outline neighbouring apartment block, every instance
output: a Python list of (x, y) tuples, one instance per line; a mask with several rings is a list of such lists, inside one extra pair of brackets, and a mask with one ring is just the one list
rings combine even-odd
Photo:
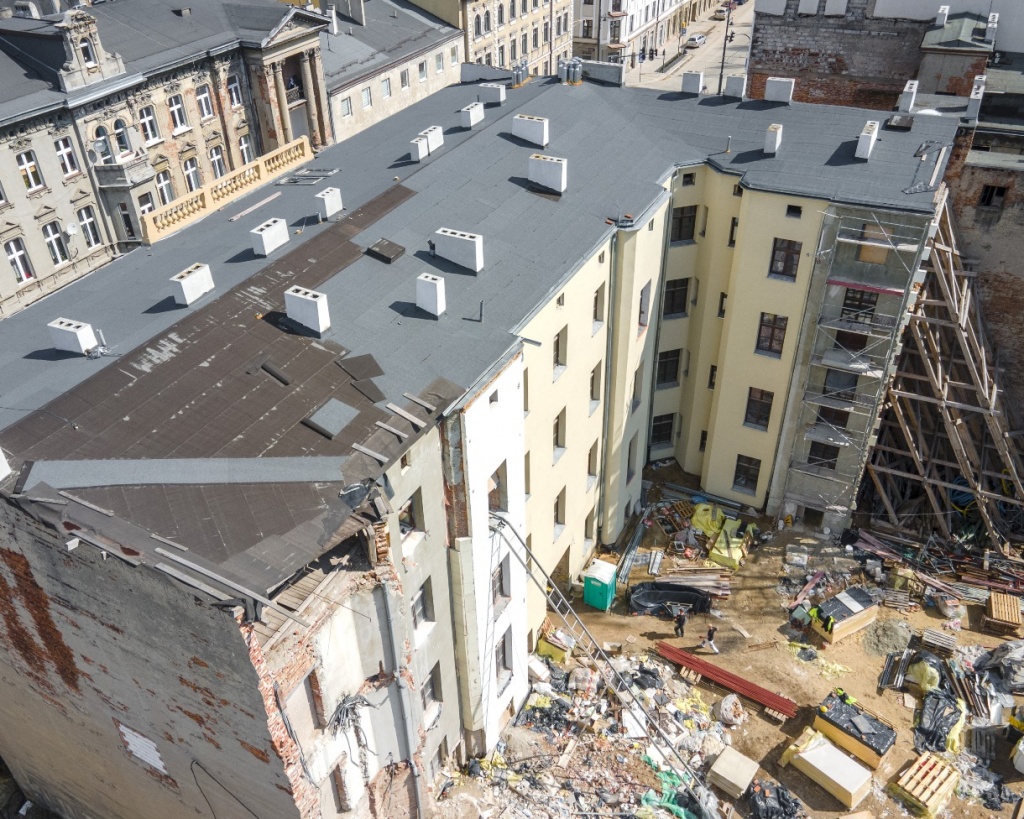
[(590, 60), (614, 62), (630, 62), (639, 59), (640, 52), (661, 51), (667, 44), (681, 38), (687, 25), (714, 7), (714, 0), (656, 0), (646, 3), (635, 0), (574, 0), (575, 28), (573, 32), (573, 47), (575, 56)]
[[(332, 147), (291, 175), (270, 203), (262, 191), (239, 197), (237, 220), (200, 220), (149, 246), (145, 266), (127, 257), (0, 322), (0, 523), (0, 751), (30, 799), (73, 817), (158, 817), (205, 810), (240, 818), (252, 804), (283, 818), (429, 816), (446, 762), (488, 752), (529, 692), (527, 661), (547, 617), (543, 584), (576, 582), (598, 545), (616, 543), (641, 503), (643, 469), (649, 460), (673, 456), (711, 494), (772, 511), (790, 507), (836, 527), (847, 521), (919, 272), (947, 198), (942, 179), (958, 122), (942, 116), (917, 117), (909, 129), (868, 111), (793, 103), (791, 85), (774, 88), (775, 106), (664, 97), (661, 91), (528, 83), (497, 103), (492, 84), (449, 86)], [(272, 243), (264, 234), (319, 211), (324, 218)], [(609, 130), (629, 140), (631, 160), (624, 163)], [(100, 327), (117, 358), (93, 340)]]

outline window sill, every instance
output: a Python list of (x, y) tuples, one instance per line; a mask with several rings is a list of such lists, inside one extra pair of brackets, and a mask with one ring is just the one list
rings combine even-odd
[(597, 481), (597, 475), (588, 474), (587, 479), (586, 491), (589, 492), (595, 485)]
[(70, 174), (64, 175), (62, 182), (65, 186), (74, 183), (78, 181), (82, 178), (84, 174), (81, 170), (76, 170)]
[(677, 380), (675, 381), (656, 384), (655, 389), (656, 391), (663, 390), (667, 390), (676, 388), (680, 386), (680, 382)]
[(555, 524), (553, 528), (553, 542), (557, 542), (567, 527), (563, 524)]
[(412, 530), (402, 536), (401, 544), (406, 557), (408, 557), (425, 538), (425, 532), (421, 530)]
[(434, 701), (424, 712), (423, 717), (423, 725), (429, 730), (439, 719), (441, 712), (441, 702)]
[(506, 670), (497, 676), (496, 681), (497, 692), (499, 697), (504, 694), (512, 680), (512, 674), (511, 670)]
[(752, 423), (747, 422), (743, 422), (743, 426), (751, 429), (768, 432), (768, 425), (760, 425)]
[(211, 112), (211, 114), (201, 116), (200, 123), (203, 124), (210, 122), (214, 120), (214, 116)]
[(767, 278), (777, 280), (795, 283), (796, 279), (796, 276), (789, 276), (770, 272), (767, 274)]
[(696, 240), (692, 239), (684, 239), (672, 240), (669, 245), (674, 248), (677, 247), (696, 246)]
[(553, 382), (557, 381), (566, 370), (566, 365), (561, 364), (554, 367), (553, 372)]
[(752, 496), (756, 496), (756, 489), (752, 489), (748, 487), (744, 486), (739, 486), (734, 484), (732, 487), (732, 490), (746, 495)]
[(735, 241), (731, 241), (727, 243), (727, 247), (730, 248), (734, 248), (736, 247), (736, 243)]
[(151, 140), (144, 143), (144, 147), (149, 148), (154, 147), (163, 143), (164, 141), (163, 137), (158, 137), (152, 140)]
[(33, 283), (37, 280), (34, 275), (25, 279), (17, 281), (16, 286), (20, 288)]
[(509, 604), (511, 599), (510, 597), (501, 594), (497, 599), (492, 602), (493, 617), (495, 620), (505, 611)]
[(672, 320), (686, 318), (688, 317), (688, 312), (684, 312), (680, 313), (664, 314), (663, 316), (663, 320)]
[(673, 443), (670, 439), (669, 441), (655, 442), (651, 442), (650, 446), (652, 450), (669, 450), (673, 448)]
[(172, 130), (171, 136), (176, 137), (189, 132), (193, 130), (191, 126), (186, 125)]
[(592, 327), (592, 336), (596, 335), (604, 326), (605, 321), (598, 321), (594, 320)]
[(592, 416), (596, 410), (600, 405), (600, 400), (591, 399), (590, 402), (588, 415)]
[(755, 354), (758, 355), (775, 359), (781, 359), (782, 355), (781, 352), (777, 352), (757, 349), (754, 350)]
[(422, 624), (414, 630), (414, 643), (416, 647), (419, 647), (426, 643), (436, 624), (434, 621), (429, 621)]
[(553, 465), (559, 461), (566, 451), (566, 447), (562, 446), (563, 447), (555, 447), (553, 451)]
[(49, 187), (42, 185), (26, 191), (26, 197), (32, 199), (37, 198), (51, 192)]

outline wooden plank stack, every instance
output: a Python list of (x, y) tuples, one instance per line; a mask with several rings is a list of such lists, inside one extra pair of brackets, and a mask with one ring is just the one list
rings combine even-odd
[(986, 615), (983, 620), (984, 628), (990, 632), (1001, 637), (1019, 638), (1022, 620), (1020, 599), (1016, 596), (993, 591), (989, 597), (986, 608)]
[(934, 629), (925, 629), (922, 634), (921, 639), (922, 646), (931, 652), (939, 656), (948, 658), (953, 656), (957, 645), (957, 640), (955, 635)]
[(960, 778), (959, 772), (935, 753), (929, 752), (920, 756), (890, 787), (892, 794), (897, 798), (905, 802), (915, 813), (928, 819), (934, 819), (944, 808), (955, 790)]

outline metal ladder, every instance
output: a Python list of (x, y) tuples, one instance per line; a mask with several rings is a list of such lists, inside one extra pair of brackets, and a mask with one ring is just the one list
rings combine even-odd
[[(518, 533), (504, 518), (491, 514), (490, 529), (504, 539), (530, 579), (546, 597), (550, 609), (559, 616), (574, 639), (575, 643), (602, 674), (607, 682), (615, 682), (610, 687), (624, 707), (629, 707), (643, 715), (643, 723), (639, 726), (666, 762), (684, 772), (683, 786), (707, 819), (715, 816), (705, 805), (709, 797), (713, 797), (687, 762), (679, 753), (655, 716), (651, 714), (633, 688), (632, 682), (619, 673), (602, 647), (589, 631), (565, 597), (541, 566)], [(525, 553), (525, 558), (506, 537), (505, 529), (510, 530)]]

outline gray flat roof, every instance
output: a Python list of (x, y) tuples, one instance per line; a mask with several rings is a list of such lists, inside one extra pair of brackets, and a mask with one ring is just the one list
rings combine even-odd
[[(835, 107), (691, 97), (648, 90), (564, 86), (541, 78), (509, 92), (505, 107), (487, 107), (485, 122), (472, 132), (460, 128), (459, 109), (478, 98), (475, 85), (451, 86), (314, 158), (313, 166), (341, 169), (321, 185), (263, 188), (153, 247), (137, 250), (0, 322), (0, 442), (16, 467), (35, 459), (43, 477), (162, 536), (184, 540), (201, 555), (249, 568), (251, 582), (268, 589), (309, 556), (290, 551), (276, 563), (268, 543), (316, 520), (319, 532), (350, 508), (338, 501), (338, 484), (288, 484), (303, 468), (290, 459), (265, 468), (198, 469), (191, 460), (207, 458), (337, 458), (309, 463), (309, 480), (323, 480), (323, 463), (342, 471), (344, 484), (375, 477), (382, 465), (353, 443), (390, 461), (406, 444), (377, 425), (378, 420), (416, 437), (417, 430), (386, 406), (391, 402), (428, 423), (518, 344), (514, 332), (614, 229), (606, 220), (628, 213), (641, 215), (665, 194), (660, 182), (676, 167), (708, 162), (749, 188), (930, 214), (941, 146), (951, 146), (957, 124), (954, 118), (918, 116), (910, 132), (882, 129), (870, 161), (853, 158), (858, 133), (878, 112)], [(543, 153), (567, 158), (569, 187), (561, 197), (539, 196), (526, 185), (527, 157), (540, 150), (510, 135), (515, 113), (549, 117), (551, 141)], [(101, 327), (116, 356), (90, 360), (53, 351), (46, 324), (61, 315)], [(332, 327), (320, 339), (310, 338), (282, 319), (284, 289), (297, 284), (327, 293)], [(440, 226), (483, 234), (485, 268), (477, 275), (428, 254), (427, 242)], [(217, 290), (187, 309), (174, 305), (168, 279), (194, 261), (210, 263)], [(267, 260), (253, 256), (249, 231), (270, 217), (287, 218), (292, 232), (288, 249)], [(445, 276), (448, 310), (439, 320), (415, 309), (415, 278), (425, 271)], [(96, 486), (108, 472), (97, 460), (168, 458), (163, 485), (159, 466), (139, 468), (134, 486)], [(315, 192), (328, 185), (340, 186), (348, 211), (340, 223), (317, 225)], [(445, 145), (421, 165), (409, 159), (410, 140), (432, 124), (445, 128)], [(389, 265), (362, 252), (383, 237), (405, 248), (405, 254)], [(349, 407), (331, 415), (328, 433), (305, 422), (333, 398)], [(783, 123), (782, 148), (774, 158), (762, 153), (765, 128)], [(272, 193), (281, 194), (235, 222), (229, 220)], [(267, 361), (291, 379), (285, 386), (261, 367)], [(207, 485), (183, 486), (189, 468)], [(245, 561), (252, 548), (260, 551), (259, 570)], [(211, 513), (180, 516), (185, 504)], [(277, 473), (282, 483), (260, 483), (260, 476)], [(431, 412), (406, 399), (409, 394), (428, 402)], [(250, 498), (260, 485), (258, 515)]]
[(985, 41), (987, 17), (969, 11), (949, 15), (945, 26), (933, 26), (923, 37), (921, 49), (948, 49), (992, 52), (994, 44)]
[[(321, 54), (326, 83), (329, 90), (345, 87), (383, 68), (407, 60), (413, 55), (461, 38), (462, 32), (403, 0), (375, 0), (364, 4), (367, 25), (362, 26), (339, 12), (339, 34), (333, 35), (326, 31), (321, 33)], [(392, 93), (400, 93), (396, 87)]]

